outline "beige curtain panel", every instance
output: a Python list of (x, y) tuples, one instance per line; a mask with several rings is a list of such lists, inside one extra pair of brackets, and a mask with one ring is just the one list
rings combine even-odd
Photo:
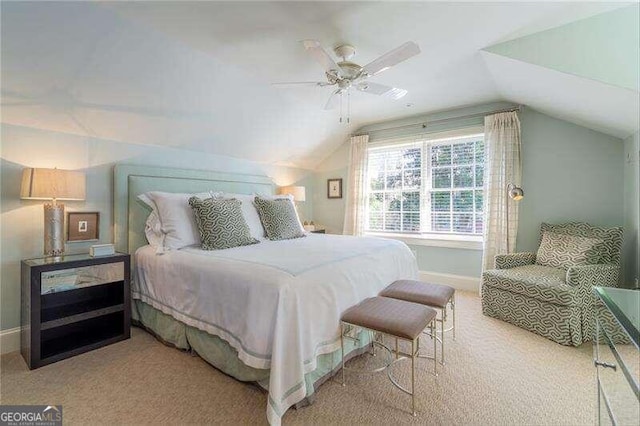
[(367, 165), (367, 148), (369, 137), (368, 135), (352, 136), (350, 140), (351, 148), (350, 146), (349, 166), (346, 189), (346, 199), (345, 214), (343, 230), (344, 235), (353, 235), (358, 236), (363, 235), (365, 227), (366, 216), (366, 205)]
[(508, 196), (507, 186), (511, 183), (521, 187), (521, 133), (520, 122), (516, 112), (507, 112), (485, 116), (485, 161), (484, 184), (484, 213), (485, 217), (483, 241), (483, 269), (494, 269), (494, 257), (498, 254), (512, 253), (515, 249), (518, 224), (518, 203)]

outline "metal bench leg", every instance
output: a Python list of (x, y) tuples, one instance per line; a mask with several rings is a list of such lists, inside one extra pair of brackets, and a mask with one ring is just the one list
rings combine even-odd
[(416, 343), (415, 338), (412, 342), (411, 351), (412, 349), (411, 366), (411, 377), (412, 385), (411, 389), (412, 409), (412, 414), (415, 418), (416, 414), (415, 405), (415, 369), (416, 347)]
[(454, 291), (451, 302), (452, 309), (453, 325), (453, 339), (455, 342), (456, 338), (456, 303), (455, 298), (456, 300), (456, 295)]
[(346, 386), (345, 377), (345, 365), (344, 358), (345, 354), (344, 347), (344, 335), (343, 337), (344, 331), (344, 325), (341, 321), (340, 328), (341, 349), (341, 354), (342, 374), (342, 386)]
[[(437, 340), (435, 337), (433, 338), (434, 352), (434, 376), (437, 376), (437, 363), (438, 365), (437, 358)], [(431, 330), (432, 336), (436, 336), (435, 335), (436, 329), (436, 320), (435, 317), (431, 324)]]
[(441, 352), (442, 350), (441, 357), (441, 364), (443, 365), (445, 364), (444, 343), (445, 341), (444, 326), (446, 310), (446, 303), (441, 313), (442, 317), (442, 320), (440, 324), (441, 326), (441, 337), (442, 335), (441, 344)]
[(376, 336), (375, 331), (371, 330), (370, 329), (369, 333), (371, 341), (370, 343), (371, 351), (372, 356), (376, 357), (376, 353), (375, 344)]

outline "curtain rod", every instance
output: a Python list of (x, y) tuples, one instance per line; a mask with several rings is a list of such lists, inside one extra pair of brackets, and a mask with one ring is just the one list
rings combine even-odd
[(429, 125), (437, 124), (455, 120), (483, 117), (487, 115), (495, 114), (500, 113), (517, 111), (520, 112), (524, 107), (523, 105), (519, 105), (516, 107), (489, 111), (485, 112), (453, 117), (446, 118), (428, 121), (422, 123), (418, 123), (406, 125), (391, 127), (373, 130), (369, 132), (365, 132), (361, 134), (353, 134), (350, 136), (359, 136), (359, 135), (372, 133), (384, 131), (395, 130), (420, 126), (423, 130)]

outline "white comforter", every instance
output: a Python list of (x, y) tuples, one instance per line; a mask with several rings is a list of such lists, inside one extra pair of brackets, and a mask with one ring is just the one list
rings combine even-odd
[(270, 370), (268, 416), (269, 423), (278, 425), (287, 408), (306, 397), (305, 374), (316, 369), (316, 356), (339, 349), (339, 318), (344, 310), (366, 298), (373, 296), (396, 279), (417, 279), (417, 262), (405, 243), (387, 239), (311, 234), (304, 238), (284, 241), (267, 241), (254, 245), (218, 251), (204, 251), (192, 247), (157, 255), (151, 246), (141, 247), (136, 254), (136, 275), (133, 296), (187, 324), (222, 338), (238, 351), (239, 358), (250, 367)]

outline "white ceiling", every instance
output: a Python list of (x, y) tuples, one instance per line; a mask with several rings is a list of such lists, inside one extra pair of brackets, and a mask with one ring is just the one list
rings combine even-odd
[[(613, 123), (599, 123), (590, 116), (571, 115), (572, 102), (548, 105), (516, 90), (522, 82), (503, 76), (512, 65), (482, 58), (481, 48), (621, 6), (609, 3), (534, 3), (260, 2), (188, 2), (24, 3), (2, 2), (2, 103), (32, 102), (39, 105), (3, 106), (1, 122), (133, 143), (169, 145), (265, 162), (313, 168), (347, 138), (349, 134), (366, 123), (503, 99), (523, 103), (617, 134), (628, 130)], [(306, 55), (298, 40), (314, 38), (329, 48), (341, 43), (352, 43), (358, 51), (353, 61), (364, 64), (408, 40), (417, 42), (423, 53), (371, 79), (376, 82), (410, 90), (406, 97), (397, 102), (358, 92), (352, 95), (351, 125), (339, 124), (337, 111), (322, 111), (331, 89), (274, 89), (271, 82), (322, 80), (323, 70)]]

